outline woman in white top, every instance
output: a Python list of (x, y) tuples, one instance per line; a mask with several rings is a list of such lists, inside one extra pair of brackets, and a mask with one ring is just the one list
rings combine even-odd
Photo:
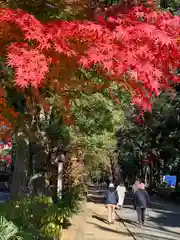
[(116, 189), (118, 196), (118, 204), (117, 205), (121, 208), (123, 206), (125, 195), (126, 189), (123, 183), (122, 183), (118, 185)]

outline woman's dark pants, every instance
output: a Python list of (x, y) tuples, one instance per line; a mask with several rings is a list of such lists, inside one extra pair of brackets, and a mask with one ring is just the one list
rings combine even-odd
[(145, 213), (146, 209), (145, 208), (137, 207), (136, 209), (139, 223), (142, 224), (144, 224), (145, 218)]

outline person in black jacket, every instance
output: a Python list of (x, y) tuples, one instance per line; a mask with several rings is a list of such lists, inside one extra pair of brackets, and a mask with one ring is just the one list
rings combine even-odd
[(134, 197), (134, 207), (137, 212), (138, 220), (138, 221), (140, 225), (140, 226), (144, 225), (145, 218), (145, 214), (147, 206), (149, 206), (150, 201), (149, 196), (145, 189), (145, 186), (142, 182), (140, 185), (139, 183), (138, 190), (135, 192)]

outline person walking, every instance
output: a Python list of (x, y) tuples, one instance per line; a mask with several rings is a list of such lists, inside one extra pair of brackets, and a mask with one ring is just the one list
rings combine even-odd
[(123, 183), (120, 183), (117, 187), (116, 189), (118, 197), (118, 203), (117, 204), (119, 208), (122, 208), (123, 206), (125, 195), (126, 189)]
[(117, 195), (115, 187), (113, 183), (110, 183), (106, 194), (106, 201), (108, 213), (108, 223), (111, 224), (114, 222), (115, 218), (115, 210), (117, 203)]
[(141, 228), (144, 224), (145, 220), (145, 214), (147, 206), (149, 206), (150, 201), (148, 193), (146, 192), (144, 183), (140, 183), (137, 190), (134, 195), (134, 207), (137, 212), (138, 221), (140, 225)]
[(137, 192), (138, 187), (141, 182), (138, 180), (136, 180), (132, 188), (133, 193), (135, 194), (136, 190)]

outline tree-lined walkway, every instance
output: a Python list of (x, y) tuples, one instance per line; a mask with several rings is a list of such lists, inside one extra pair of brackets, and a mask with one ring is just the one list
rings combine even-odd
[(180, 238), (180, 206), (163, 201), (163, 200), (156, 197), (152, 197), (152, 206), (149, 212), (149, 216), (147, 216), (147, 220), (145, 226), (141, 229), (137, 224), (137, 218), (136, 213), (133, 208), (132, 205), (132, 200), (129, 195), (129, 197), (125, 200), (125, 205), (123, 210), (119, 212), (118, 213), (125, 224), (129, 230), (130, 230), (137, 240), (179, 240)]
[(88, 197), (89, 202), (87, 204), (87, 216), (84, 231), (84, 240), (118, 240), (123, 238), (123, 240), (133, 240), (132, 236), (131, 235), (123, 224), (119, 219), (116, 220), (114, 224), (110, 225), (107, 223), (107, 210), (104, 204), (103, 203), (104, 194), (103, 193), (103, 189), (99, 190), (94, 187), (90, 187)]

